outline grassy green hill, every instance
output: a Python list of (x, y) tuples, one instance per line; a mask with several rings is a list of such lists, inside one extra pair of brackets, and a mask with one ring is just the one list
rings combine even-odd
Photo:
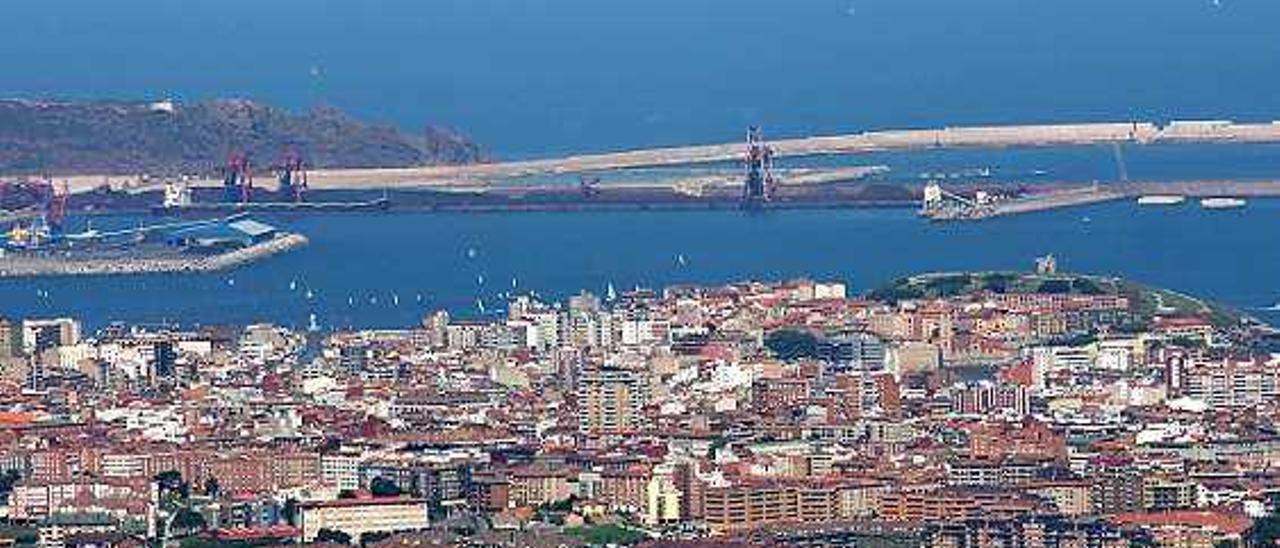
[(1022, 272), (995, 271), (964, 273), (931, 273), (900, 278), (870, 292), (868, 296), (877, 300), (894, 302), (904, 300), (952, 297), (986, 291), (1010, 294), (1037, 293), (1097, 295), (1102, 294), (1119, 294), (1129, 297), (1133, 311), (1139, 317), (1147, 321), (1157, 315), (1169, 316), (1195, 315), (1208, 318), (1220, 326), (1237, 325), (1243, 316), (1239, 312), (1210, 302), (1170, 290), (1153, 287), (1117, 278), (1065, 273), (1045, 274)]

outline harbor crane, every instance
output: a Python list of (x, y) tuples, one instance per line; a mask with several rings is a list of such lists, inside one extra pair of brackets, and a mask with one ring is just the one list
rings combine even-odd
[(44, 206), (44, 220), (49, 229), (52, 234), (60, 234), (63, 228), (66, 215), (66, 207), (70, 192), (68, 185), (65, 181), (60, 186), (55, 186), (52, 182), (45, 181), (45, 185), (48, 199)]
[(279, 190), (295, 203), (301, 203), (304, 199), (304, 195), (308, 187), (307, 174), (302, 156), (295, 148), (290, 147), (286, 152), (278, 171)]
[(224, 180), (224, 201), (231, 203), (247, 203), (252, 200), (253, 184), (249, 158), (246, 152), (236, 151), (230, 154), (226, 165), (222, 168)]
[(757, 207), (772, 200), (775, 195), (777, 183), (773, 170), (774, 149), (764, 142), (762, 129), (758, 126), (751, 126), (747, 131), (744, 163), (745, 169), (745, 178), (743, 192), (743, 204), (748, 207)]

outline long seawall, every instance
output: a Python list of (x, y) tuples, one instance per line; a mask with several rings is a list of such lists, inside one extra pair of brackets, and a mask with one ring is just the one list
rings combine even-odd
[(13, 278), (47, 276), (100, 276), (169, 273), (198, 273), (226, 270), (260, 260), (304, 246), (309, 242), (303, 235), (290, 233), (272, 239), (235, 250), (208, 256), (140, 257), (114, 258), (77, 258), (15, 255), (11, 253), (0, 259), (0, 278)]
[[(1118, 144), (1263, 143), (1280, 142), (1280, 121), (1264, 123), (1236, 123), (1228, 121), (1173, 122), (1163, 127), (1150, 122), (1129, 122), (957, 127), (931, 129), (870, 131), (856, 134), (785, 139), (770, 141), (777, 157), (863, 154), (868, 153), (936, 149), (1047, 147)], [(743, 153), (743, 144), (729, 143), (639, 150), (515, 162), (399, 169), (320, 170), (312, 173), (310, 183), (313, 188), (358, 188), (365, 185), (400, 186), (454, 185), (507, 177), (565, 174), (633, 168), (675, 166), (739, 160)]]
[[(852, 134), (781, 139), (769, 142), (778, 157), (855, 154), (936, 149), (992, 149), (1022, 147), (1050, 147), (1125, 144), (1183, 144), (1280, 143), (1280, 122), (1238, 123), (1227, 120), (1177, 121), (1162, 126), (1152, 122), (1117, 122), (949, 127), (930, 129), (881, 130)], [(679, 166), (741, 160), (743, 143), (679, 146), (521, 161), (407, 168), (312, 169), (309, 174), (309, 186), (314, 189), (361, 189), (481, 186), (502, 178), (583, 173), (634, 168)], [(68, 177), (73, 192), (88, 191), (102, 184), (103, 175)], [(203, 180), (192, 183), (197, 186), (215, 187), (222, 184), (217, 180)], [(159, 183), (134, 181), (135, 188), (158, 188)], [(128, 179), (115, 178), (128, 184)]]

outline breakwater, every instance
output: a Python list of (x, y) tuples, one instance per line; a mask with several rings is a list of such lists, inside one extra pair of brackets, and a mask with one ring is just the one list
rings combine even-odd
[(122, 256), (104, 257), (46, 254), (37, 255), (11, 252), (0, 258), (0, 278), (12, 278), (54, 276), (109, 276), (162, 273), (196, 273), (226, 270), (260, 260), (304, 246), (309, 242), (303, 235), (289, 233), (255, 244), (218, 254), (200, 256), (181, 254), (148, 256), (144, 253)]
[[(1247, 123), (1224, 120), (1175, 121), (1164, 125), (1143, 121), (1053, 124), (945, 127), (941, 128), (873, 130), (850, 134), (779, 139), (769, 143), (778, 158), (928, 150), (1034, 148), (1102, 145), (1211, 144), (1280, 143), (1280, 121)], [(639, 168), (664, 167), (740, 161), (744, 146), (740, 141), (717, 144), (678, 146), (518, 161), (398, 168), (317, 169), (309, 171), (309, 186), (313, 189), (378, 189), (486, 186), (503, 179), (533, 176), (549, 176)], [(86, 175), (66, 178), (73, 193), (87, 192), (99, 187), (108, 178), (102, 175)], [(114, 177), (112, 183), (134, 191), (162, 188), (162, 180)], [(218, 189), (223, 182), (218, 178), (193, 181), (193, 186)]]
[[(939, 149), (995, 149), (1021, 147), (1051, 147), (1126, 144), (1212, 144), (1280, 142), (1280, 122), (1238, 123), (1227, 121), (1177, 121), (1162, 126), (1151, 122), (1125, 122), (955, 127), (921, 129), (868, 131), (854, 134), (780, 139), (769, 142), (777, 158)], [(312, 171), (310, 183), (313, 188), (339, 188), (466, 185), (500, 178), (603, 171), (647, 167), (674, 166), (736, 161), (741, 160), (744, 144), (737, 142), (723, 144), (683, 146), (512, 162), (397, 169), (353, 169)]]

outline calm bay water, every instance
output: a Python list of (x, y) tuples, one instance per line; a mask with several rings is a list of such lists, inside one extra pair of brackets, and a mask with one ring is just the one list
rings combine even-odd
[(473, 215), (416, 213), (298, 218), (277, 220), (312, 236), (311, 247), (226, 274), (0, 282), (0, 300), (10, 315), (74, 315), (98, 326), (107, 320), (206, 322), (274, 321), (302, 327), (313, 312), (322, 326), (401, 326), (415, 323), (430, 309), (443, 307), (465, 315), (479, 315), (479, 299), (492, 314), (504, 292), (533, 290), (553, 299), (587, 289), (601, 294), (610, 282), (620, 289), (685, 282), (717, 283), (744, 279), (780, 279), (801, 276), (843, 279), (859, 292), (909, 272), (979, 269), (1029, 269), (1035, 256), (1054, 252), (1066, 270), (1120, 276), (1198, 294), (1246, 309), (1269, 306), (1280, 299), (1280, 249), (1273, 241), (1280, 218), (1280, 201), (1254, 201), (1244, 210), (1206, 211), (1193, 204), (1170, 208), (1140, 208), (1131, 203), (1117, 203), (967, 224), (930, 224), (906, 210), (837, 210), (752, 213), (735, 211), (490, 214)]
[[(504, 158), (737, 139), (746, 125), (763, 124), (771, 136), (797, 136), (885, 128), (1054, 121), (1220, 118), (1280, 119), (1280, 3), (1273, 0), (1092, 0), (1029, 3), (1024, 0), (654, 0), (616, 3), (593, 0), (272, 0), (127, 0), (10, 0), (4, 6), (5, 30), (0, 37), (0, 95), (40, 98), (251, 97), (299, 110), (323, 103), (413, 131), (429, 122), (460, 128)], [(108, 320), (206, 322), (274, 321), (301, 326), (312, 313), (325, 326), (397, 326), (413, 323), (431, 307), (477, 314), (477, 298), (491, 311), (504, 291), (533, 289), (555, 297), (586, 288), (800, 276), (839, 277), (861, 290), (900, 274), (926, 270), (1026, 268), (1035, 256), (1053, 251), (1070, 271), (1118, 274), (1250, 308), (1280, 301), (1280, 251), (1274, 243), (1280, 203), (1255, 201), (1244, 211), (1205, 212), (1193, 206), (1155, 210), (1120, 203), (963, 225), (930, 225), (907, 211), (840, 211), (474, 215), (397, 214), (271, 219), (312, 237), (312, 247), (225, 275), (0, 281), (0, 315), (76, 315), (97, 326)], [(822, 160), (829, 163), (887, 163), (893, 180), (917, 179), (922, 172), (994, 167), (999, 176), (1018, 179), (1041, 170), (1075, 180), (1113, 179), (1117, 171), (1109, 149), (1095, 148), (1008, 154), (960, 152)], [(1128, 150), (1129, 169), (1135, 178), (1275, 177), (1280, 174), (1277, 146)]]
[(0, 94), (33, 97), (252, 97), (297, 109), (324, 103), (413, 130), (431, 121), (454, 125), (505, 157), (737, 139), (748, 124), (761, 124), (773, 135), (801, 135), (875, 128), (1014, 122), (1238, 117), (1244, 119), (1279, 119), (1280, 2), (1265, 0), (1083, 0), (1029, 3), (1025, 0), (663, 0), (604, 2), (597, 0), (183, 0), (120, 0), (5, 0), (0, 47)]

